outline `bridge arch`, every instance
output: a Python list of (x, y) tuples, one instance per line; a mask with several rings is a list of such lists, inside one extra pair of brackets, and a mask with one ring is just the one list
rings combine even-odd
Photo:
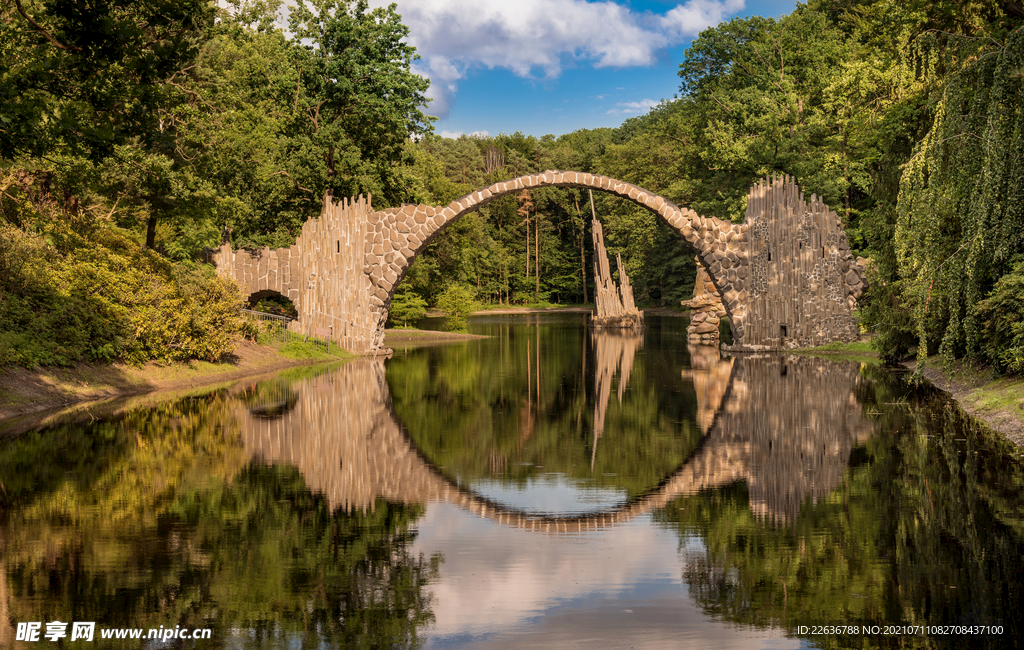
[(235, 252), (227, 241), (211, 256), (220, 275), (237, 280), (246, 295), (270, 289), (290, 298), (299, 311), (299, 319), (288, 326), (309, 335), (328, 337), (355, 354), (375, 354), (382, 348), (385, 326), (395, 287), (408, 271), (413, 260), (451, 223), (503, 196), (536, 187), (568, 187), (592, 189), (620, 196), (653, 212), (689, 243), (721, 297), (732, 327), (734, 348), (750, 351), (813, 346), (839, 340), (855, 340), (859, 333), (851, 313), (865, 285), (864, 270), (853, 256), (839, 216), (813, 194), (808, 202), (790, 177), (773, 177), (754, 186), (748, 195), (745, 221), (739, 224), (701, 216), (641, 187), (604, 176), (577, 172), (547, 171), (493, 184), (443, 206), (412, 205), (375, 211), (368, 198), (334, 200), (326, 194), (320, 217), (305, 221), (295, 245), (288, 248)]
[[(310, 490), (323, 494), (333, 509), (372, 509), (378, 498), (404, 503), (446, 501), (476, 515), (515, 528), (544, 533), (573, 533), (615, 526), (663, 507), (679, 496), (745, 479), (752, 509), (761, 517), (794, 521), (804, 500), (825, 498), (843, 479), (852, 449), (873, 434), (873, 427), (855, 393), (863, 381), (858, 364), (843, 364), (804, 356), (756, 355), (736, 358), (730, 369), (728, 385), (705, 436), (689, 458), (655, 488), (611, 508), (580, 515), (553, 515), (526, 511), (495, 502), (445, 475), (418, 447), (396, 415), (382, 360), (357, 359), (331, 372), (298, 381), (287, 391), (275, 390), (265, 400), (254, 390), (253, 399), (239, 402), (239, 428), (246, 451), (266, 463), (284, 463), (298, 468)], [(289, 408), (278, 408), (282, 398), (289, 402)], [(265, 405), (278, 409), (267, 417)]]
[(664, 197), (632, 184), (601, 175), (577, 172), (550, 170), (495, 183), (483, 189), (472, 192), (444, 206), (410, 205), (372, 213), (366, 231), (364, 249), (364, 269), (373, 287), (371, 303), (378, 316), (379, 327), (383, 330), (395, 288), (402, 280), (416, 257), (447, 227), (465, 215), (476, 211), (497, 199), (527, 189), (543, 187), (565, 187), (595, 190), (621, 197), (653, 212), (691, 245), (721, 295), (733, 329), (734, 341), (742, 338), (745, 314), (742, 287), (746, 275), (747, 239), (746, 226), (714, 218), (706, 218), (687, 208), (681, 208)]

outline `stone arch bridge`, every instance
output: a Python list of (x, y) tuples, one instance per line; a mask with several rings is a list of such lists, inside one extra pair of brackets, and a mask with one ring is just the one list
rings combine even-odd
[(239, 282), (245, 296), (274, 291), (294, 301), (300, 316), (293, 326), (306, 333), (327, 335), (342, 347), (357, 354), (374, 354), (380, 349), (393, 293), (417, 255), (449, 224), (503, 196), (538, 187), (568, 187), (598, 190), (622, 197), (653, 212), (692, 246), (721, 297), (738, 347), (752, 349), (796, 347), (857, 338), (851, 310), (864, 286), (863, 273), (853, 257), (838, 216), (813, 195), (808, 203), (789, 177), (768, 179), (751, 190), (743, 224), (703, 217), (643, 188), (604, 176), (568, 171), (548, 171), (494, 184), (443, 206), (412, 205), (375, 211), (365, 198), (334, 200), (326, 195), (320, 217), (306, 221), (294, 247), (235, 252), (227, 242), (212, 255), (219, 274)]
[[(286, 396), (275, 390), (272, 404), (239, 404), (239, 423), (245, 451), (264, 462), (291, 464), (301, 472), (309, 489), (324, 495), (333, 509), (372, 511), (377, 499), (408, 503), (447, 501), (476, 515), (512, 527), (544, 533), (577, 533), (614, 526), (667, 505), (679, 496), (745, 479), (752, 508), (760, 518), (793, 522), (804, 500), (825, 498), (843, 479), (851, 450), (871, 435), (872, 427), (855, 395), (861, 380), (858, 366), (799, 356), (764, 355), (723, 360), (716, 359), (697, 370), (726, 380), (727, 389), (706, 392), (702, 408), (713, 413), (700, 446), (684, 463), (652, 490), (611, 509), (582, 515), (562, 516), (524, 511), (495, 502), (454, 481), (433, 465), (405, 432), (394, 411), (385, 377), (383, 360), (355, 360), (322, 375), (291, 384)], [(256, 396), (261, 392), (243, 385), (240, 389)]]

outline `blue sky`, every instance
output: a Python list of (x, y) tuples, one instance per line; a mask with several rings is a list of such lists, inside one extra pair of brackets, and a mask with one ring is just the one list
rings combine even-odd
[[(739, 15), (779, 16), (793, 10), (794, 0), (479, 0), (397, 0), (398, 10), (410, 31), (409, 39), (421, 56), (414, 70), (431, 79), (429, 114), (439, 116), (434, 132), (452, 137), (462, 133), (510, 133), (518, 131), (537, 136), (568, 133), (576, 129), (617, 126), (626, 118), (646, 112), (650, 106), (678, 92), (677, 70), (687, 46), (702, 29)], [(376, 0), (370, 4), (386, 4), (392, 0)]]

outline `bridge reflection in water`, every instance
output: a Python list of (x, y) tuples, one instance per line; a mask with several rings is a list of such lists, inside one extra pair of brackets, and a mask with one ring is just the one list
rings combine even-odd
[[(804, 356), (760, 355), (721, 359), (716, 348), (691, 347), (692, 367), (682, 372), (697, 389), (698, 422), (705, 435), (696, 451), (656, 488), (611, 509), (585, 515), (547, 516), (512, 508), (479, 495), (439, 471), (407, 435), (393, 410), (383, 360), (356, 359), (333, 371), (270, 391), (247, 389), (248, 398), (239, 403), (241, 430), (247, 452), (269, 464), (285, 463), (299, 469), (311, 491), (323, 493), (333, 509), (372, 511), (377, 498), (404, 503), (447, 501), (474, 514), (507, 525), (538, 532), (569, 533), (598, 529), (618, 524), (665, 505), (681, 495), (745, 480), (751, 509), (763, 519), (792, 522), (805, 499), (819, 500), (841, 482), (852, 448), (870, 436), (872, 427), (856, 397), (860, 376), (858, 364), (826, 361)], [(620, 336), (597, 334), (593, 345), (596, 353), (594, 437), (596, 442), (610, 392), (611, 376), (620, 372), (619, 395), (625, 387), (639, 341)]]

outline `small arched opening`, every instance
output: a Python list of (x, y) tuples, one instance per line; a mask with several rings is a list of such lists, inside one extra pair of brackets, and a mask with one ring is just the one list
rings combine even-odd
[(263, 290), (252, 294), (248, 297), (247, 308), (251, 310), (294, 319), (298, 319), (298, 310), (296, 305), (288, 298), (277, 291), (269, 290)]

